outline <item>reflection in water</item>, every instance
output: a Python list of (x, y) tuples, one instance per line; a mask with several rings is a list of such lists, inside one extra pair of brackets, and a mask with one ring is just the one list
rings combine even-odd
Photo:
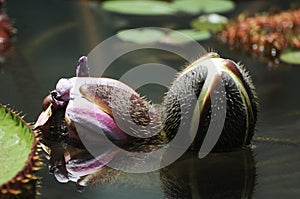
[[(115, 178), (121, 174), (121, 171), (109, 168), (107, 163), (114, 162), (117, 158), (117, 164), (126, 170), (127, 167), (134, 168), (140, 164), (146, 165), (156, 163), (155, 159), (152, 159), (152, 154), (148, 157), (141, 152), (154, 150), (164, 142), (159, 140), (162, 136), (149, 139), (146, 139), (140, 143), (134, 139), (130, 140), (124, 149), (130, 149), (137, 150), (141, 156), (128, 157), (121, 154), (119, 148), (112, 148), (103, 141), (103, 135), (101, 134), (101, 139), (97, 140), (98, 134), (96, 130), (88, 131), (83, 124), (90, 124), (81, 121), (89, 121), (90, 117), (90, 110), (95, 111), (94, 106), (87, 106), (87, 101), (74, 105), (74, 101), (83, 99), (81, 95), (76, 98), (73, 90), (68, 91), (71, 80), (61, 79), (57, 85), (55, 90), (50, 93), (43, 102), (43, 111), (35, 124), (34, 129), (42, 130), (42, 138), (43, 148), (49, 161), (49, 170), (59, 182), (64, 183), (71, 181), (76, 183), (78, 190), (82, 190), (86, 186), (93, 184), (105, 182)], [(197, 153), (191, 154), (187, 153), (179, 161), (171, 166), (160, 171), (162, 186), (168, 198), (172, 197), (181, 198), (197, 198), (202, 194), (198, 192), (200, 185), (200, 190), (209, 191), (210, 195), (212, 190), (218, 190), (216, 197), (224, 196), (227, 197), (231, 196), (245, 197), (251, 195), (254, 182), (254, 163), (252, 155), (249, 162), (247, 155), (252, 153), (249, 149), (247, 154), (247, 150), (228, 153), (216, 154), (212, 154), (204, 159), (197, 158)], [(110, 85), (103, 83), (109, 83), (108, 79), (100, 83), (88, 85), (86, 81), (93, 79), (82, 78), (84, 85), (79, 83), (82, 94), (90, 93), (93, 101), (111, 100), (108, 96), (112, 94), (116, 94), (114, 88), (120, 89), (120, 87), (112, 86), (107, 91), (105, 88)], [(228, 116), (235, 115), (239, 116), (235, 120), (230, 120), (229, 123), (225, 123), (225, 133), (229, 134), (236, 133), (232, 136), (226, 136), (230, 138), (228, 142), (220, 136), (221, 147), (214, 146), (219, 150), (224, 149), (241, 147), (246, 142), (245, 138), (241, 139), (238, 145), (232, 144), (236, 140), (238, 135), (245, 135), (235, 129), (230, 127), (238, 125), (239, 120), (242, 116), (233, 110), (243, 110), (239, 107), (227, 109), (235, 113)], [(166, 137), (175, 131), (174, 125), (182, 117), (172, 113), (179, 109), (173, 106), (173, 93), (179, 96), (185, 96), (185, 99), (189, 100), (188, 95), (176, 94), (175, 89), (190, 90), (189, 87), (179, 87), (171, 85), (169, 97), (166, 105), (171, 104), (167, 111), (172, 117), (166, 118), (179, 117), (174, 121), (173, 119), (164, 124), (167, 128), (162, 132), (166, 132)], [(138, 118), (136, 125), (140, 120), (142, 125), (149, 124), (144, 122), (151, 122), (152, 130), (161, 125), (154, 122), (138, 113), (144, 113), (146, 109), (141, 106), (135, 105), (133, 110), (135, 118)], [(90, 148), (85, 148), (84, 144), (79, 138), (79, 132), (97, 149), (100, 153), (95, 156), (89, 153)], [(255, 100), (249, 106), (255, 110), (252, 114), (251, 125), (247, 126), (252, 134), (256, 118), (256, 103)], [(86, 56), (79, 60), (76, 74), (81, 77), (81, 69), (88, 69), (86, 63)], [(159, 159), (160, 166), (164, 166), (164, 161), (174, 158), (174, 153), (167, 153), (167, 150), (163, 155), (162, 159)], [(113, 133), (117, 132), (117, 138), (118, 142), (127, 141), (127, 137), (123, 139), (121, 131), (117, 131), (114, 127), (111, 132), (107, 127), (109, 133)], [(186, 171), (177, 170), (177, 165), (185, 164), (188, 160), (188, 166), (183, 168), (191, 169), (188, 176), (185, 177)], [(230, 69), (237, 66), (231, 60), (225, 60), (224, 63)], [(231, 97), (231, 87), (228, 86), (229, 90), (226, 92), (227, 102)], [(186, 82), (183, 74), (176, 79), (176, 85), (179, 80)], [(230, 179), (231, 183), (224, 185), (220, 179)], [(204, 61), (215, 54), (211, 53), (199, 60)], [(78, 115), (85, 117), (82, 119), (72, 118), (72, 113)], [(130, 100), (134, 101), (139, 95), (130, 94)], [(222, 170), (220, 173), (214, 166), (218, 166), (222, 165)], [(99, 102), (99, 107), (109, 107), (110, 101), (104, 106)], [(137, 107), (141, 107), (143, 112), (135, 111)], [(105, 120), (97, 120), (98, 124), (102, 122), (106, 125)], [(225, 176), (229, 173), (237, 174), (235, 176)], [(76, 127), (71, 122), (79, 121)], [(99, 118), (104, 115), (104, 119), (106, 115), (99, 113)], [(126, 92), (131, 93), (131, 89), (127, 89)], [(228, 107), (236, 107), (233, 103)], [(96, 85), (96, 90), (94, 91), (93, 85)], [(115, 81), (111, 85), (117, 85)], [(255, 98), (252, 92), (251, 98)], [(252, 137), (248, 135), (247, 140)], [(222, 59), (218, 57), (211, 57), (213, 58)], [(121, 96), (126, 96), (123, 92)], [(121, 111), (123, 107), (118, 107)], [(160, 118), (155, 115), (154, 118)], [(75, 80), (79, 81), (79, 77)], [(247, 113), (244, 117), (248, 117)], [(236, 123), (232, 125), (232, 121)]]
[[(53, 34), (49, 40), (42, 42), (33, 56), (20, 59), (12, 58), (10, 62), (6, 62), (5, 69), (0, 78), (1, 90), (6, 91), (1, 96), (1, 102), (10, 104), (18, 110), (23, 110), (27, 115), (27, 121), (33, 121), (40, 112), (40, 102), (46, 93), (52, 89), (57, 80), (63, 74), (67, 76), (72, 75), (74, 58), (87, 53), (97, 44), (88, 32), (90, 28), (84, 20), (89, 17), (83, 17), (80, 11), (86, 4), (77, 4), (73, 1), (49, 1), (8, 1), (7, 13), (15, 22), (14, 26), (19, 29), (17, 40), (14, 44), (15, 51), (24, 56), (29, 49), (29, 43), (35, 39), (40, 39), (45, 30), (55, 29), (63, 24), (79, 23), (75, 28)], [(250, 71), (256, 85), (261, 104), (259, 123), (256, 134), (257, 136), (282, 138), (300, 142), (300, 126), (299, 115), (286, 117), (286, 114), (299, 110), (300, 93), (295, 85), (299, 85), (300, 67), (281, 63), (279, 68), (269, 70), (266, 64), (238, 50), (232, 51), (226, 46), (213, 39), (200, 43), (207, 49), (212, 47), (225, 56), (241, 60)], [(300, 194), (299, 188), (300, 170), (300, 163), (299, 144), (293, 145), (277, 142), (255, 137), (256, 148), (254, 148), (257, 174), (254, 198), (298, 198)], [(129, 182), (125, 188), (122, 183), (120, 189), (112, 189), (110, 182), (108, 186), (102, 185), (97, 189), (86, 190), (83, 194), (79, 195), (72, 185), (53, 183), (53, 177), (46, 171), (39, 175), (43, 177), (42, 198), (162, 198), (159, 187), (154, 186), (149, 190), (135, 191)], [(221, 163), (222, 155), (215, 155), (216, 159), (196, 160), (194, 161), (203, 163), (196, 166), (192, 160), (188, 161), (189, 165), (183, 163), (188, 158), (182, 158), (167, 169), (174, 168), (173, 179), (179, 179), (185, 176), (178, 171), (186, 172), (198, 171), (205, 166), (212, 174), (208, 175), (203, 171), (197, 176), (190, 174), (198, 184), (203, 181), (212, 183), (203, 183), (195, 188), (188, 188), (187, 182), (191, 182), (192, 177), (175, 184), (183, 186), (181, 190), (187, 193), (191, 190), (205, 198), (206, 193), (214, 194), (225, 189), (216, 185), (223, 179), (213, 180), (209, 177), (217, 176), (227, 164)], [(133, 66), (143, 63), (143, 59), (148, 58), (144, 63), (156, 62), (172, 66), (182, 65), (178, 58), (172, 59), (172, 65), (166, 53), (139, 52), (127, 57), (123, 57), (107, 70), (106, 77), (120, 78), (129, 68), (128, 60), (134, 62)], [(283, 1), (279, 0), (263, 1), (257, 0), (253, 1), (237, 1), (237, 9), (233, 12), (228, 14), (231, 18), (235, 17), (241, 12), (247, 11), (251, 16), (258, 12), (269, 11), (273, 8), (289, 9), (291, 4), (299, 2), (295, 0)], [(93, 10), (95, 23), (93, 27), (98, 27), (97, 35), (100, 41), (113, 34), (119, 28), (122, 21), (114, 20), (105, 15), (100, 10)], [(65, 150), (66, 145), (63, 141), (56, 150), (49, 137), (49, 146), (53, 146), (51, 155)], [(227, 171), (229, 178), (223, 181), (224, 186), (231, 184), (230, 188), (234, 188), (241, 184), (232, 185), (231, 180), (236, 172)], [(214, 169), (209, 169), (209, 163), (215, 161), (220, 165)], [(158, 19), (155, 24), (166, 23), (166, 21)], [(145, 184), (149, 182), (157, 183), (156, 178), (151, 181), (143, 180)], [(152, 92), (155, 99), (160, 99), (156, 92)], [(179, 169), (179, 165), (186, 166), (186, 169)], [(212, 191), (206, 186), (217, 187)], [(166, 197), (171, 195), (170, 191), (166, 191)], [(147, 60), (153, 57), (148, 55), (154, 55), (155, 60)], [(141, 26), (145, 24), (145, 20), (140, 21)], [(139, 18), (135, 17), (133, 21), (137, 22)], [(127, 28), (139, 26), (135, 24), (135, 26), (127, 26)], [(194, 165), (195, 169), (191, 169), (190, 165)], [(171, 179), (171, 171), (167, 176)], [(140, 180), (139, 176), (133, 180)], [(149, 94), (148, 90), (143, 94)], [(171, 18), (172, 24), (175, 19)], [(159, 197), (148, 197), (155, 195)], [(245, 177), (241, 174), (241, 179)], [(185, 20), (184, 24), (188, 25)], [(25, 80), (28, 84), (24, 84)]]
[(57, 109), (51, 116), (51, 122), (46, 123), (41, 129), (42, 131), (42, 139), (41, 143), (45, 156), (48, 160), (48, 164), (49, 172), (55, 176), (56, 180), (62, 183), (66, 183), (70, 181), (76, 182), (79, 191), (83, 189), (84, 186), (97, 183), (105, 182), (117, 176), (120, 172), (105, 166), (114, 156), (116, 152), (114, 151), (105, 151), (97, 157), (92, 156), (83, 146), (78, 140), (73, 138), (68, 135), (64, 119), (65, 111), (62, 109)]
[[(159, 171), (162, 190), (164, 190), (165, 198), (251, 198), (255, 183), (255, 163), (251, 148), (247, 148), (241, 150), (223, 153), (212, 153), (202, 159), (195, 158), (195, 154), (191, 152), (187, 152), (177, 161), (165, 168)], [(64, 183), (71, 181), (75, 182), (79, 191), (82, 191), (85, 186), (107, 182), (118, 179), (122, 172), (110, 168), (106, 166), (104, 160), (99, 161), (88, 152), (85, 148), (73, 146), (69, 144), (67, 138), (62, 134), (57, 134), (53, 135), (43, 133), (43, 149), (48, 160), (49, 170), (59, 182)], [(134, 173), (135, 181), (139, 181)], [(132, 182), (127, 183), (132, 184)]]
[(225, 153), (212, 153), (202, 159), (198, 159), (189, 153), (186, 154), (173, 164), (161, 170), (160, 175), (162, 184), (165, 194), (165, 198), (251, 198), (255, 183), (255, 178), (256, 174), (255, 169), (255, 162), (251, 149), (247, 148), (242, 150)]

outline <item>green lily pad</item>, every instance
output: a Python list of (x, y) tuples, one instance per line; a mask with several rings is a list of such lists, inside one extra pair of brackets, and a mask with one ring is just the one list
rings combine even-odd
[(175, 45), (187, 43), (192, 41), (193, 40), (199, 41), (208, 39), (211, 37), (211, 33), (208, 31), (197, 31), (193, 29), (189, 29), (173, 31), (165, 31), (158, 29), (154, 29), (146, 28), (144, 29), (136, 29), (126, 30), (120, 31), (117, 35), (120, 39), (127, 42), (131, 42), (139, 44), (146, 44), (158, 42), (163, 43), (171, 44)]
[(146, 15), (168, 15), (172, 14), (176, 12), (176, 9), (172, 8), (170, 5), (170, 3), (158, 1), (142, 0), (144, 1), (130, 1), (126, 0), (122, 1), (120, 0), (116, 0), (118, 1), (106, 1), (102, 3), (102, 8), (108, 11), (110, 11), (125, 14)]
[(235, 8), (234, 2), (227, 0), (175, 0), (172, 2), (168, 2), (153, 0), (143, 0), (137, 1), (123, 0), (125, 1), (117, 0), (112, 0), (110, 1), (106, 1), (102, 3), (102, 8), (107, 11), (119, 13), (123, 14), (138, 15), (172, 15), (178, 13), (182, 13), (195, 15), (201, 13), (216, 13), (216, 12), (220, 13), (229, 11)]
[(206, 15), (200, 16), (196, 19), (192, 21), (192, 27), (200, 31), (207, 30), (211, 31), (215, 33), (222, 30), (224, 25), (228, 22), (228, 19), (224, 16), (216, 14), (208, 14), (210, 15)]
[(283, 51), (281, 55), (280, 56), (280, 60), (287, 63), (294, 64), (300, 64), (300, 49), (296, 49), (298, 50), (287, 50)]
[(227, 0), (175, 0), (173, 4), (171, 6), (179, 11), (191, 14), (206, 13), (221, 13), (229, 11), (235, 8), (235, 6), (234, 2)]
[(166, 37), (162, 38), (161, 42), (175, 44), (182, 44), (190, 42), (193, 40), (198, 41), (209, 39), (211, 37), (211, 33), (208, 31), (197, 31), (193, 29), (183, 29), (185, 30), (181, 30), (173, 31), (165, 36)]
[[(34, 161), (29, 160), (35, 155), (36, 145), (35, 136), (27, 124), (17, 115), (2, 105), (0, 103), (0, 194), (2, 188), (13, 179), (18, 176), (21, 177), (18, 179), (24, 179), (28, 177), (19, 175), (24, 171), (23, 175), (30, 171), (30, 167), (28, 170), (28, 163), (32, 168)], [(12, 184), (8, 187), (12, 188), (13, 186)], [(13, 187), (17, 189), (22, 187)]]
[(164, 34), (164, 32), (159, 30), (152, 29), (148, 29), (148, 28), (146, 29), (139, 29), (125, 30), (118, 32), (117, 36), (122, 40), (124, 41), (131, 42), (135, 43), (142, 44), (150, 43), (159, 41)]

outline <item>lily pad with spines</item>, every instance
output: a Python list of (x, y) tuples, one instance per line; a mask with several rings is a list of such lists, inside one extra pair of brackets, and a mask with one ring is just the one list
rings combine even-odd
[(32, 131), (25, 121), (18, 115), (7, 108), (7, 107), (0, 104), (0, 174), (0, 199), (5, 198), (34, 198), (36, 191), (36, 186), (35, 186), (37, 178), (34, 176), (33, 172), (38, 169), (38, 165), (40, 165), (39, 158), (37, 155), (37, 136)]

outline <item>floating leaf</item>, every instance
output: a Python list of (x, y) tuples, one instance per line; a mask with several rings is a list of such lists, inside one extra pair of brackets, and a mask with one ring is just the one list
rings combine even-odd
[(300, 64), (300, 49), (296, 49), (298, 50), (284, 50), (280, 56), (281, 61), (292, 64)]
[(175, 0), (173, 4), (172, 3), (172, 7), (179, 11), (191, 14), (197, 14), (202, 12), (205, 13), (220, 13), (229, 11), (235, 8), (235, 4), (231, 1), (227, 0)]
[(12, 195), (26, 194), (24, 189), (31, 189), (26, 191), (32, 192), (33, 187), (31, 182), (35, 180), (34, 176), (31, 173), (34, 167), (37, 162), (37, 158), (35, 157), (36, 149), (37, 142), (33, 133), (27, 124), (17, 115), (2, 105), (0, 103), (0, 194), (14, 194)]
[(234, 9), (235, 5), (232, 1), (226, 0), (176, 0), (172, 2), (168, 2), (149, 0), (134, 1), (126, 0), (123, 1), (119, 0), (114, 1), (106, 1), (102, 3), (102, 8), (105, 10), (124, 14), (143, 15), (171, 15), (177, 13), (182, 13), (195, 15), (201, 13), (205, 13), (226, 12)]
[(214, 33), (219, 31), (222, 30), (223, 26), (228, 22), (228, 19), (224, 16), (216, 14), (208, 14), (210, 15), (206, 15), (200, 16), (196, 19), (192, 21), (192, 27), (200, 31), (204, 30), (208, 30), (214, 32)]
[(235, 8), (235, 4), (231, 1), (227, 0), (208, 0), (210, 1), (206, 1), (206, 3), (204, 7), (204, 12), (207, 13), (222, 13), (230, 11), (234, 9)]
[(210, 39), (211, 35), (209, 31), (197, 31), (193, 29), (189, 29), (173, 31), (165, 31), (158, 29), (154, 29), (147, 28), (143, 29), (136, 29), (126, 30), (120, 31), (117, 35), (120, 39), (127, 42), (131, 42), (141, 44), (147, 44), (157, 42), (177, 45), (178, 44), (182, 44), (190, 42), (194, 40), (198, 41), (203, 40)]
[(172, 14), (176, 12), (176, 9), (172, 8), (170, 5), (170, 3), (158, 1), (142, 0), (144, 1), (130, 1), (126, 0), (122, 1), (120, 0), (116, 0), (118, 1), (107, 1), (102, 4), (102, 8), (108, 11), (116, 12), (124, 14), (148, 15), (168, 15)]
[(182, 1), (178, 0), (176, 1), (174, 1), (173, 5), (172, 3), (173, 8), (174, 8), (180, 12), (188, 13), (193, 14), (197, 14), (201, 12), (203, 12), (203, 7), (201, 1), (190, 0), (186, 0)]
[(159, 41), (164, 34), (164, 32), (159, 30), (146, 28), (148, 29), (136, 29), (120, 31), (117, 35), (118, 37), (124, 41), (142, 44), (155, 42)]
[(163, 38), (162, 38), (161, 42), (165, 43), (178, 44), (182, 44), (190, 42), (194, 40), (197, 41), (205, 40), (210, 38), (211, 36), (210, 32), (208, 31), (197, 31), (193, 29), (184, 29), (186, 30), (181, 30), (173, 31), (169, 34), (168, 34)]

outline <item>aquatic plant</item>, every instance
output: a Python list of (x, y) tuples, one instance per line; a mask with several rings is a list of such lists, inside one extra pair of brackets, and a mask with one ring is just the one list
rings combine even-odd
[(8, 108), (6, 106), (0, 105), (0, 178), (0, 199), (19, 198), (34, 198), (36, 195), (36, 188), (37, 178), (34, 173), (35, 171), (39, 170), (41, 163), (37, 152), (38, 138), (37, 134), (33, 133), (28, 125), (17, 113), (13, 112)]
[[(205, 138), (212, 115), (212, 102), (209, 96), (213, 95), (215, 86), (222, 80), (226, 89), (222, 95), (228, 104), (224, 107), (222, 102), (218, 102), (218, 109), (226, 109), (226, 116), (224, 125), (219, 139), (213, 148), (214, 151), (227, 151), (250, 145), (257, 117), (257, 98), (250, 77), (243, 67), (228, 59), (221, 58), (218, 54), (211, 52), (195, 61), (179, 73), (166, 95), (160, 108), (148, 101), (128, 86), (121, 82), (113, 79), (89, 77), (89, 70), (86, 57), (80, 58), (77, 65), (76, 77), (59, 79), (55, 89), (45, 99), (43, 103), (43, 110), (33, 128), (41, 131), (43, 148), (49, 158), (50, 170), (59, 182), (75, 181), (79, 187), (98, 182), (102, 182), (120, 173), (119, 171), (109, 168), (105, 165), (124, 154), (119, 149), (108, 146), (104, 137), (106, 137), (117, 146), (127, 150), (141, 153), (145, 152), (149, 153), (163, 147), (176, 136), (181, 124), (188, 129), (194, 125), (193, 120), (182, 113), (180, 109), (201, 115), (196, 137), (191, 147), (192, 151), (198, 152)], [(82, 138), (95, 148), (100, 149), (96, 157), (90, 154), (82, 142)], [(208, 69), (212, 63), (216, 66), (221, 75), (208, 79)], [(200, 109), (198, 113), (192, 102), (194, 95), (198, 97), (195, 102), (199, 103)], [(125, 167), (132, 167), (128, 159), (117, 163)]]
[(160, 29), (152, 29), (146, 28), (144, 29), (140, 28), (140, 29), (133, 30), (135, 29), (125, 30), (119, 31), (117, 35), (121, 40), (127, 42), (131, 42), (139, 44), (160, 43), (162, 43), (172, 45), (183, 45), (188, 43), (192, 41), (197, 41), (206, 40), (210, 38), (211, 37), (211, 33), (209, 31), (205, 30), (199, 31), (192, 29), (188, 29), (172, 31), (164, 31)]
[(227, 17), (214, 13), (213, 14), (203, 15), (200, 16), (195, 19), (191, 22), (192, 27), (196, 30), (201, 31), (209, 31), (213, 33), (216, 33), (222, 30), (224, 26), (224, 25), (228, 23), (228, 21)]
[(104, 10), (108, 11), (122, 14), (137, 15), (170, 15), (179, 14), (188, 15), (186, 14), (194, 15), (202, 13), (212, 13), (219, 12), (217, 13), (226, 12), (232, 10), (235, 6), (234, 2), (227, 0), (200, 0), (202, 1), (196, 0), (174, 0), (169, 2), (149, 0), (135, 1), (126, 0), (118, 1), (114, 0), (112, 1), (107, 1), (103, 2), (101, 6)]
[(300, 65), (300, 49), (286, 48), (288, 49), (283, 50), (280, 56), (280, 60), (284, 62), (292, 64), (296, 64)]
[(0, 55), (1, 57), (5, 57), (9, 55), (11, 53), (12, 45), (12, 38), (16, 31), (17, 30), (12, 27), (12, 23), (11, 21), (6, 14), (2, 12), (1, 14), (0, 12)]
[(226, 43), (231, 47), (237, 49), (244, 49), (249, 52), (258, 56), (269, 62), (269, 64), (275, 65), (279, 64), (280, 60), (280, 56), (284, 49), (290, 47), (300, 49), (300, 9), (292, 9), (292, 10), (277, 12), (278, 13), (261, 14), (251, 17), (245, 15), (241, 15), (238, 19), (227, 24), (224, 28), (218, 35), (221, 40)]

